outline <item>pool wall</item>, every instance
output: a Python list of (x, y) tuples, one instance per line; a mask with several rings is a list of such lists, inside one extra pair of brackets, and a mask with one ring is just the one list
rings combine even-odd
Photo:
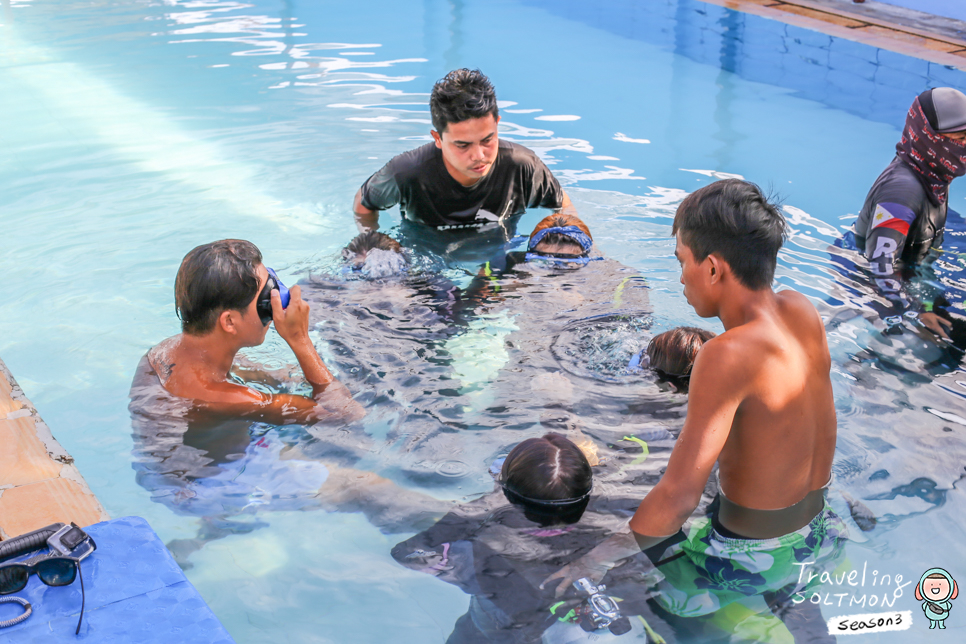
[[(700, 0), (665, 0), (643, 3), (620, 0), (607, 0), (605, 8), (576, 0), (525, 0), (526, 4), (619, 36), (656, 45), (697, 62), (721, 68), (748, 80), (788, 88), (799, 96), (870, 120), (893, 125), (901, 122), (912, 97), (930, 87), (949, 86), (965, 91), (962, 72), (951, 65), (942, 64), (768, 18), (730, 9)], [(816, 22), (816, 28), (831, 28), (835, 25)], [(642, 79), (627, 79), (631, 82), (646, 82)], [(966, 58), (959, 58), (965, 67)]]

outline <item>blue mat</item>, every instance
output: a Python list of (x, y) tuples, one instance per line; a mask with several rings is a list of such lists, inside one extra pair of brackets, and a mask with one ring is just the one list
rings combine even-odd
[[(71, 642), (76, 641), (150, 644), (155, 642), (213, 644), (232, 644), (233, 640), (183, 573), (147, 522), (139, 517), (125, 517), (90, 526), (85, 529), (97, 543), (97, 550), (81, 563), (86, 593), (86, 607), (80, 634), (74, 634), (81, 607), (81, 589), (79, 579), (67, 587), (47, 587), (33, 574), (26, 589), (14, 595), (24, 598), (32, 604), (34, 614), (23, 623), (0, 630), (0, 642)], [(0, 604), (0, 620), (9, 619), (23, 612), (18, 604)]]

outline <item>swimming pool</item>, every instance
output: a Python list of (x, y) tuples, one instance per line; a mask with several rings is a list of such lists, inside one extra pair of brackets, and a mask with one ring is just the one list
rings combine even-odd
[[(674, 207), (686, 193), (728, 173), (743, 176), (783, 195), (795, 233), (780, 257), (779, 282), (806, 292), (828, 318), (840, 426), (835, 469), (840, 485), (879, 515), (873, 532), (854, 531), (848, 559), (909, 580), (936, 565), (955, 571), (965, 562), (963, 492), (956, 487), (966, 462), (964, 379), (910, 339), (884, 338), (851, 301), (863, 293), (857, 279), (833, 265), (830, 243), (853, 219), (869, 186), (890, 158), (911, 96), (936, 83), (966, 89), (963, 72), (691, 0), (581, 3), (534, 0), (387, 2), (49, 2), (10, 0), (0, 5), (0, 112), (8, 126), (0, 128), (0, 215), (7, 231), (3, 268), (15, 290), (2, 304), (0, 353), (112, 516), (144, 515), (165, 541), (195, 538), (201, 520), (175, 514), (134, 481), (128, 390), (138, 360), (150, 346), (178, 330), (171, 299), (175, 270), (186, 251), (202, 242), (230, 236), (253, 240), (287, 281), (323, 266), (354, 233), (349, 204), (360, 183), (391, 156), (429, 139), (428, 93), (434, 81), (456, 66), (480, 67), (495, 81), (503, 112), (503, 135), (538, 149), (566, 186), (604, 254), (645, 274), (658, 324), (698, 323), (681, 295), (669, 234)], [(210, 542), (191, 556), (188, 575), (237, 641), (444, 641), (469, 601), (457, 588), (397, 566), (388, 553), (402, 535), (383, 535), (360, 515), (282, 510), (244, 516), (253, 529)], [(360, 465), (443, 499), (461, 500), (487, 489), (489, 462), (471, 448), (400, 464), (397, 442), (369, 453)], [(496, 317), (478, 323), (460, 349), (475, 362), (463, 381), (479, 384), (472, 418), (455, 408), (451, 420), (471, 427), (498, 413), (502, 388), (488, 385), (505, 358), (497, 354), (521, 321)], [(961, 256), (946, 254), (945, 288), (961, 295)], [(377, 413), (366, 427), (370, 437), (388, 436), (399, 420)], [(966, 184), (953, 184), (951, 206), (966, 209)], [(277, 339), (259, 357), (288, 360)], [(909, 586), (896, 608), (917, 611)], [(530, 230), (542, 213), (526, 214), (518, 230)], [(826, 616), (874, 611), (827, 608)], [(417, 469), (456, 476), (413, 477)]]

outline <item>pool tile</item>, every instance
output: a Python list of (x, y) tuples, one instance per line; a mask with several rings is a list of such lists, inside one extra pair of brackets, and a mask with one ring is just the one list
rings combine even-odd
[(878, 49), (869, 45), (855, 40), (851, 40), (844, 38), (834, 38), (830, 48), (831, 52), (848, 55), (874, 64), (878, 64)]
[(49, 479), (59, 475), (62, 465), (51, 460), (44, 444), (37, 436), (34, 421), (30, 416), (20, 418), (0, 420), (0, 444), (3, 448), (0, 452), (0, 487), (23, 485)]
[(941, 85), (954, 87), (966, 92), (966, 82), (964, 82), (963, 72), (953, 67), (936, 63), (930, 62), (928, 68), (928, 76), (931, 86), (937, 86)]
[(878, 84), (885, 85), (897, 89), (908, 90), (910, 96), (915, 95), (927, 89), (928, 81), (927, 76), (896, 69), (885, 65), (880, 65), (876, 71), (875, 79)]
[(808, 29), (793, 25), (789, 25), (786, 30), (786, 37), (790, 38), (802, 45), (826, 49), (830, 48), (833, 37), (826, 33), (816, 31), (812, 29)]
[(831, 69), (838, 72), (850, 74), (856, 78), (866, 82), (873, 81), (878, 65), (867, 60), (858, 58), (847, 54), (836, 51), (830, 51), (828, 62)]
[(828, 72), (827, 79), (828, 83), (835, 88), (837, 94), (851, 98), (856, 97), (870, 98), (873, 94), (874, 86), (866, 79), (859, 77), (850, 71), (833, 69)]

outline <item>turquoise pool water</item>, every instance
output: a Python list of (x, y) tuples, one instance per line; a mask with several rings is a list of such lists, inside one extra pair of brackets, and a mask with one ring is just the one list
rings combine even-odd
[[(391, 156), (429, 139), (428, 93), (434, 81), (456, 66), (481, 67), (495, 82), (503, 111), (502, 134), (538, 150), (567, 188), (604, 254), (646, 275), (657, 326), (698, 322), (681, 295), (669, 229), (675, 207), (685, 194), (722, 176), (741, 175), (782, 195), (794, 232), (780, 258), (778, 281), (807, 293), (828, 319), (840, 427), (835, 469), (839, 486), (874, 511), (880, 522), (871, 533), (853, 529), (849, 565), (913, 579), (932, 566), (966, 571), (966, 503), (960, 483), (966, 463), (966, 377), (935, 345), (914, 336), (886, 337), (866, 305), (869, 294), (858, 277), (833, 264), (831, 244), (853, 220), (870, 184), (889, 160), (910, 98), (926, 87), (944, 84), (966, 89), (963, 72), (689, 0), (590, 3), (531, 0), (388, 2), (56, 2), (3, 0), (0, 10), (0, 217), (6, 234), (1, 267), (13, 288), (0, 309), (0, 353), (112, 516), (144, 515), (165, 541), (195, 538), (203, 520), (176, 514), (135, 482), (128, 394), (135, 367), (146, 349), (179, 329), (171, 301), (175, 271), (185, 252), (198, 244), (229, 236), (253, 240), (286, 281), (332, 264), (332, 257), (354, 234), (349, 202), (361, 182)], [(444, 642), (469, 601), (456, 587), (397, 566), (388, 551), (406, 535), (384, 535), (359, 514), (279, 510), (246, 514), (252, 530), (209, 542), (189, 557), (189, 576), (238, 642)], [(365, 427), (375, 446), (355, 466), (379, 472), (406, 487), (458, 502), (490, 489), (489, 462), (496, 448), (478, 449), (475, 435), (409, 457), (399, 445), (400, 416), (375, 410)], [(472, 429), (499, 416), (504, 341), (521, 323), (498, 315), (476, 323), (464, 344), (444, 347), (467, 364), (461, 380), (476, 387), (459, 402), (473, 411), (429, 401), (426, 407)], [(934, 279), (961, 302), (963, 255), (946, 253)], [(290, 359), (274, 332), (253, 359), (281, 365)], [(953, 184), (951, 206), (966, 211), (966, 184)], [(922, 617), (909, 586), (897, 607)], [(543, 215), (532, 211), (518, 225), (525, 232)], [(824, 616), (876, 611), (831, 607)], [(959, 642), (956, 628), (929, 639)], [(382, 217), (386, 229), (399, 221), (394, 211)]]

